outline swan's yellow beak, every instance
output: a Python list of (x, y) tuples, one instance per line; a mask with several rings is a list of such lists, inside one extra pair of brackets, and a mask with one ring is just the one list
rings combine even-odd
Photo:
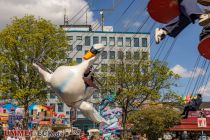
[(95, 56), (95, 54), (90, 51), (88, 51), (84, 56), (83, 58), (86, 60), (87, 60)]

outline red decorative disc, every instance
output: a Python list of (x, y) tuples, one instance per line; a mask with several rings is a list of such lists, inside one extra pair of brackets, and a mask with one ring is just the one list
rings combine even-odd
[(198, 48), (199, 51), (202, 56), (207, 59), (210, 60), (210, 36), (209, 36), (205, 38), (201, 40), (201, 41)]
[(178, 0), (150, 0), (147, 7), (148, 12), (153, 19), (158, 22), (166, 24), (167, 23), (178, 16), (179, 16), (179, 7)]

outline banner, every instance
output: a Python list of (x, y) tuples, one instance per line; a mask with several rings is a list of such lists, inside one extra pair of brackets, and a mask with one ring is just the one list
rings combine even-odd
[(197, 120), (198, 124), (198, 128), (203, 128), (207, 127), (207, 123), (206, 118), (198, 118), (198, 122)]

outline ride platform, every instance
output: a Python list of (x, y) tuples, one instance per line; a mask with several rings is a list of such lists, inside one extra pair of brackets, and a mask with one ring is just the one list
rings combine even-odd
[[(207, 131), (205, 132), (209, 131), (210, 133), (210, 111), (190, 111), (187, 119), (182, 119), (180, 123), (181, 124), (176, 125), (173, 127), (169, 129), (168, 130), (172, 132), (176, 132), (189, 131)], [(203, 114), (203, 115), (206, 119), (206, 127), (198, 127), (198, 117), (199, 119), (201, 114)]]

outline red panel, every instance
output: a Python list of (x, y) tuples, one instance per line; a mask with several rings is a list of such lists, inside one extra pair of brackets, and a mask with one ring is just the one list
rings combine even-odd
[[(207, 122), (207, 127), (205, 128), (198, 128), (198, 125), (197, 120), (201, 111), (191, 111), (190, 110), (189, 115), (187, 119), (182, 119), (180, 124), (173, 127), (174, 128), (167, 129), (170, 131), (202, 131), (202, 130), (206, 131), (210, 131), (210, 117), (207, 116), (206, 118)], [(210, 114), (210, 111), (205, 111), (207, 110), (203, 111), (205, 115), (206, 115)], [(210, 42), (208, 39), (207, 41), (210, 43)]]
[(167, 23), (178, 16), (179, 16), (179, 7), (178, 0), (150, 0), (150, 2), (148, 4), (147, 9), (148, 7), (148, 12), (153, 19), (158, 22), (163, 23)]
[(200, 53), (200, 55), (201, 55), (205, 58), (209, 60), (210, 60), (210, 36), (207, 37), (202, 40), (201, 41), (199, 45), (198, 49)]

